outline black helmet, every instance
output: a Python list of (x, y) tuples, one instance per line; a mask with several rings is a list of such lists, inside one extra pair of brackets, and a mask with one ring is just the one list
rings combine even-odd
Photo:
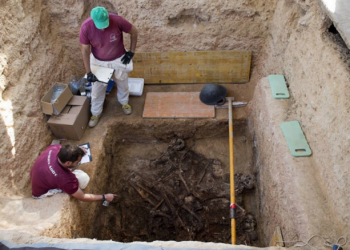
[(218, 84), (214, 84), (212, 83), (210, 84), (206, 84), (203, 88), (200, 93), (200, 99), (204, 104), (211, 105), (223, 105), (226, 101), (227, 89), (224, 87)]

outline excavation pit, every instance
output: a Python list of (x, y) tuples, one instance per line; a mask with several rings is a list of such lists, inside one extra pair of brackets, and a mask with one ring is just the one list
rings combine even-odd
[[(280, 228), (287, 247), (292, 247), (297, 240), (307, 241), (314, 235), (322, 235), (328, 239), (313, 238), (309, 245), (318, 249), (327, 249), (323, 242), (335, 243), (344, 236), (347, 243), (350, 226), (349, 195), (350, 177), (348, 167), (350, 161), (349, 146), (349, 39), (346, 28), (349, 23), (349, 0), (328, 1), (210, 1), (195, 1), (153, 0), (146, 1), (99, 1), (97, 2), (131, 21), (139, 31), (136, 54), (152, 52), (218, 51), (247, 50), (253, 52), (249, 81), (244, 84), (227, 84), (228, 91), (240, 101), (249, 102), (245, 109), (234, 109), (235, 170), (245, 179), (253, 173), (259, 185), (253, 189), (243, 191), (243, 207), (257, 222), (258, 241), (251, 244), (265, 247), (269, 245), (276, 229)], [(213, 181), (220, 186), (227, 186), (228, 162), (228, 131), (226, 122), (216, 113), (215, 121), (191, 120), (186, 122), (176, 119), (151, 121), (143, 118), (144, 96), (129, 98), (134, 113), (125, 117), (117, 100), (107, 102), (100, 122), (94, 129), (86, 129), (83, 139), (76, 144), (90, 142), (93, 155), (93, 162), (79, 166), (92, 177), (85, 193), (96, 194), (115, 192), (121, 196), (107, 207), (102, 207), (101, 202), (82, 202), (65, 194), (57, 194), (49, 199), (35, 200), (31, 198), (30, 169), (40, 153), (55, 139), (47, 126), (47, 120), (40, 110), (39, 101), (55, 82), (69, 83), (73, 75), (80, 76), (86, 74), (81, 55), (81, 46), (78, 41), (80, 26), (96, 5), (97, 1), (3, 1), (0, 9), (2, 16), (0, 67), (0, 132), (2, 136), (1, 151), (1, 195), (0, 234), (3, 239), (19, 244), (47, 243), (87, 242), (95, 244), (93, 239), (75, 239), (80, 237), (115, 240), (125, 228), (117, 225), (135, 227), (130, 234), (120, 237), (121, 241), (145, 240), (150, 241), (161, 236), (167, 239), (193, 239), (213, 240), (201, 233), (206, 229), (208, 218), (204, 208), (195, 210), (206, 220), (203, 227), (190, 212), (180, 206), (174, 208), (183, 219), (184, 227), (167, 209), (159, 210), (168, 216), (163, 217), (153, 214), (152, 221), (171, 218), (170, 223), (153, 224), (160, 228), (153, 237), (147, 218), (151, 218), (153, 205), (142, 197), (139, 191), (157, 205), (161, 202), (137, 186), (138, 191), (126, 181), (129, 176), (133, 186), (144, 180), (143, 186), (159, 197), (164, 196), (149, 183), (159, 179), (158, 174), (167, 175), (160, 167), (151, 169), (150, 164), (158, 161), (173, 139), (182, 139), (191, 151), (192, 159), (203, 156), (205, 162), (219, 160), (225, 174)], [(298, 121), (312, 150), (312, 156), (297, 158), (292, 156), (279, 125), (287, 121)], [(202, 80), (195, 84), (166, 84), (146, 84), (143, 92), (200, 92)], [(267, 76), (276, 74), (285, 76), (291, 98), (284, 100), (273, 99)], [(197, 201), (196, 196), (188, 194), (180, 177), (162, 184), (180, 188), (180, 199), (183, 203)], [(226, 221), (229, 211), (220, 213), (226, 225), (211, 224), (216, 231), (210, 235), (218, 235), (213, 241), (224, 242), (228, 233), (219, 231), (230, 227)], [(171, 241), (156, 242), (157, 247), (188, 248), (192, 243), (185, 241), (182, 246)], [(188, 176), (183, 171), (183, 177), (189, 188), (198, 191), (196, 185), (201, 176)], [(120, 211), (129, 209), (132, 216), (122, 223)], [(246, 124), (238, 123), (239, 119), (247, 119), (252, 137), (246, 136)], [(227, 205), (228, 193), (224, 193), (225, 198), (215, 198), (223, 207)], [(208, 206), (200, 195), (200, 204), (192, 209)], [(132, 195), (139, 202), (125, 206)], [(184, 233), (193, 223), (195, 232)], [(249, 218), (245, 222), (247, 228), (255, 222)], [(216, 221), (220, 222), (219, 212), (213, 212)], [(243, 242), (238, 233), (237, 244)], [(169, 195), (170, 202), (176, 203), (175, 199)], [(177, 75), (186, 74), (180, 68)], [(130, 39), (126, 34), (124, 41), (128, 43)], [(125, 245), (113, 242), (123, 249)], [(200, 184), (206, 183), (204, 176)], [(217, 192), (210, 195), (219, 197)]]
[[(163, 240), (215, 242), (230, 243), (231, 239), (231, 221), (229, 216), (230, 196), (228, 122), (193, 123), (186, 121), (174, 122), (170, 125), (156, 123), (134, 127), (118, 125), (117, 128), (127, 128), (127, 131), (112, 132), (108, 137), (113, 139), (105, 145), (110, 145), (108, 162), (106, 169), (108, 176), (106, 189), (115, 193), (119, 196), (108, 207), (100, 206), (96, 210), (92, 238), (122, 242)], [(235, 183), (237, 210), (237, 243), (241, 244), (258, 245), (258, 239), (256, 231), (255, 176), (252, 167), (252, 151), (251, 144), (246, 131), (246, 121), (235, 123), (234, 141), (236, 158), (235, 163)]]

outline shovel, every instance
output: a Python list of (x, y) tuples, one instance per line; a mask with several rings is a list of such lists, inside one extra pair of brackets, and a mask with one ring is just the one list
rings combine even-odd
[(232, 244), (235, 245), (236, 241), (236, 211), (235, 196), (234, 173), (234, 155), (233, 132), (233, 122), (232, 107), (243, 107), (248, 104), (245, 102), (233, 102), (234, 98), (232, 97), (226, 97), (227, 93), (228, 92), (226, 88), (220, 85), (216, 84), (206, 84), (201, 91), (199, 98), (204, 104), (211, 105), (215, 105), (215, 108), (220, 109), (224, 108), (228, 108), (229, 130), (229, 142), (230, 164), (230, 207), (231, 229), (231, 236)]
[(226, 97), (226, 101), (228, 101), (228, 104), (219, 105), (215, 105), (215, 108), (221, 109), (222, 108), (228, 108), (229, 130), (229, 142), (230, 164), (230, 207), (231, 229), (231, 240), (233, 245), (237, 244), (236, 243), (236, 219), (235, 221), (236, 215), (235, 193), (234, 176), (234, 154), (233, 133), (233, 118), (232, 107), (244, 107), (248, 104), (245, 102), (233, 102), (234, 98), (235, 97)]

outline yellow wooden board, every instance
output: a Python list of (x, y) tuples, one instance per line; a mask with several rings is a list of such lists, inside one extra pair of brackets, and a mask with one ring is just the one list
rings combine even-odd
[(135, 53), (133, 61), (134, 70), (129, 73), (130, 77), (140, 78), (144, 78), (145, 84), (152, 84), (163, 83), (161, 84), (172, 83), (241, 83), (248, 82), (250, 77), (251, 51), (195, 51), (191, 52), (147, 52)]
[(146, 96), (145, 104), (143, 114), (143, 118), (204, 118), (215, 117), (215, 109), (213, 105), (212, 106), (206, 105), (201, 102), (199, 98), (199, 92), (148, 92)]

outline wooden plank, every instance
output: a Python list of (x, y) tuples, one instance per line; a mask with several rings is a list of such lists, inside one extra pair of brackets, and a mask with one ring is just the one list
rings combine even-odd
[(170, 83), (243, 83), (249, 81), (251, 60), (251, 51), (194, 51), (192, 52), (148, 52), (136, 53), (133, 59), (134, 70), (129, 73), (130, 77), (141, 78), (145, 78), (145, 84)]
[(215, 117), (215, 110), (214, 106), (209, 106), (202, 103), (199, 98), (199, 92), (148, 92), (146, 96), (145, 104), (143, 114), (143, 118), (202, 118)]

